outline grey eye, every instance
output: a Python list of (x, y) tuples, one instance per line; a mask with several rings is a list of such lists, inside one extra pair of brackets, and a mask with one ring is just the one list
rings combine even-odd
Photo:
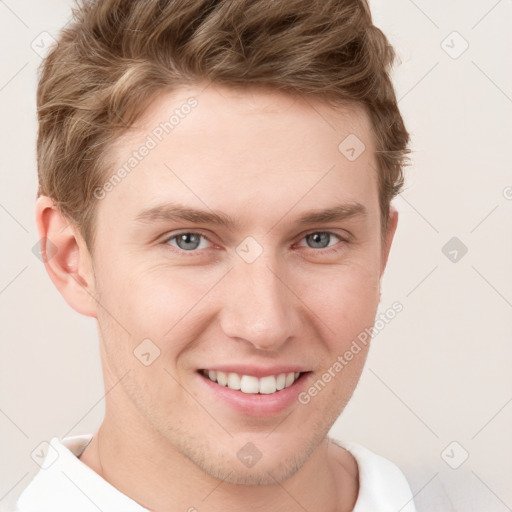
[(329, 246), (331, 234), (326, 232), (319, 232), (306, 235), (305, 239), (311, 243), (310, 247), (315, 248), (325, 248)]
[(176, 241), (177, 246), (181, 249), (186, 250), (193, 250), (197, 249), (200, 243), (202, 236), (194, 233), (183, 233), (173, 237)]

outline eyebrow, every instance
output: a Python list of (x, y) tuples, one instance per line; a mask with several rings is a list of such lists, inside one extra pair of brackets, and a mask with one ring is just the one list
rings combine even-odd
[[(219, 211), (197, 209), (176, 204), (169, 203), (165, 203), (145, 209), (138, 213), (135, 219), (135, 223), (145, 224), (149, 224), (161, 221), (187, 221), (198, 224), (206, 224), (219, 225), (231, 230), (235, 230), (240, 229), (240, 223), (227, 215)], [(337, 222), (357, 217), (363, 218), (367, 216), (367, 209), (361, 203), (353, 202), (335, 206), (325, 209), (318, 209), (307, 211), (295, 220), (294, 224), (300, 226), (320, 223)]]

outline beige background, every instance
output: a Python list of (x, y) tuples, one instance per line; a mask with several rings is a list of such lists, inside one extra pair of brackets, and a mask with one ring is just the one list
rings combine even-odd
[[(362, 444), (396, 462), (408, 476), (420, 510), (512, 511), (512, 390), (510, 372), (512, 361), (512, 272), (510, 267), (512, 211), (511, 137), (512, 89), (511, 51), (512, 1), (376, 0), (372, 2), (375, 20), (395, 45), (403, 63), (394, 72), (399, 104), (413, 138), (413, 166), (409, 169), (407, 189), (394, 201), (400, 213), (399, 227), (383, 287), (382, 311), (398, 300), (405, 309), (376, 337), (363, 376), (350, 404), (333, 429), (333, 436)], [(1, 344), (0, 371), (0, 427), (1, 431), (0, 510), (11, 510), (15, 499), (39, 469), (29, 455), (41, 442), (52, 437), (92, 432), (101, 422), (104, 404), (95, 323), (71, 310), (57, 292), (31, 249), (38, 242), (33, 209), (36, 190), (35, 140), (37, 127), (35, 113), (36, 69), (41, 59), (31, 46), (41, 45), (41, 32), (55, 35), (68, 18), (70, 0), (1, 0), (0, 5), (0, 48), (1, 164), (0, 213), (2, 252), (0, 271)], [(453, 263), (441, 249), (454, 236), (467, 247), (468, 253)], [(470, 456), (457, 470), (450, 467), (460, 461), (466, 450)], [(439, 496), (443, 487), (450, 501)]]

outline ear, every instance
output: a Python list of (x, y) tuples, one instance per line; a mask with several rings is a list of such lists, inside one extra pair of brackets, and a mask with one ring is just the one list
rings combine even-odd
[(389, 209), (389, 213), (388, 222), (385, 235), (384, 234), (382, 249), (380, 274), (382, 278), (382, 276), (386, 267), (390, 250), (392, 243), (396, 230), (398, 222), (398, 212), (396, 208), (390, 205)]
[(91, 256), (84, 240), (76, 226), (68, 221), (57, 207), (52, 199), (46, 196), (40, 196), (36, 202), (36, 222), (40, 240), (40, 253), (46, 269), (53, 283), (70, 306), (78, 312), (87, 316), (96, 317), (97, 306), (94, 275)]

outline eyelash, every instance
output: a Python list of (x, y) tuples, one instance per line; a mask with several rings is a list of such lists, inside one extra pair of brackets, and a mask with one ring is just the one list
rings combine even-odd
[[(343, 249), (337, 246), (341, 243), (348, 243), (348, 240), (333, 232), (327, 231), (316, 230), (307, 233), (302, 236), (301, 240), (303, 240), (307, 237), (314, 234), (328, 234), (339, 239), (338, 244), (324, 248), (317, 249), (309, 247), (305, 247), (309, 250), (324, 255), (338, 252)], [(210, 243), (214, 243), (204, 234), (197, 231), (184, 231), (174, 234), (164, 239), (162, 243), (167, 246), (170, 246), (169, 242), (175, 239), (181, 235), (188, 234), (197, 235), (202, 238), (206, 239)], [(171, 246), (173, 250), (186, 257), (190, 257), (199, 256), (201, 252), (206, 249), (196, 249), (188, 251), (181, 249), (178, 247)]]

